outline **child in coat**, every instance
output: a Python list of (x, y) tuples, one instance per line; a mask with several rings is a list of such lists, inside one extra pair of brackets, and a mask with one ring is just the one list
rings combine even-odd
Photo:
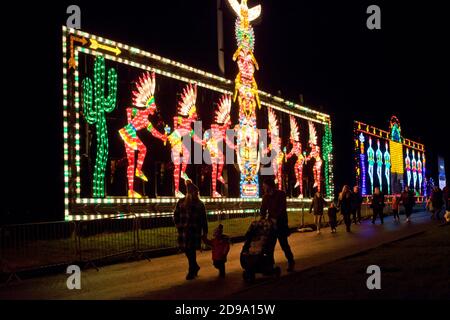
[(334, 202), (335, 201), (332, 201), (328, 210), (328, 215), (331, 232), (334, 233), (336, 232), (337, 222), (337, 214), (338, 210), (335, 205)]
[(205, 244), (209, 245), (212, 249), (212, 258), (214, 267), (219, 270), (219, 275), (221, 278), (225, 277), (225, 264), (227, 260), (227, 256), (230, 249), (230, 241), (229, 237), (223, 234), (223, 225), (219, 223), (219, 226), (215, 229), (214, 234), (214, 238), (210, 240), (206, 238), (204, 240)]
[(396, 222), (400, 222), (399, 210), (400, 198), (398, 195), (394, 194), (392, 201), (392, 209), (395, 223)]

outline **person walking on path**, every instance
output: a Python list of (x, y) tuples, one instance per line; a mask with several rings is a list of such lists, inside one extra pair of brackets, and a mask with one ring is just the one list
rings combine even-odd
[(338, 207), (342, 214), (344, 219), (344, 222), (346, 226), (346, 230), (347, 232), (351, 232), (351, 197), (352, 197), (350, 189), (348, 185), (344, 185), (342, 191), (339, 195), (338, 202)]
[(205, 244), (209, 245), (212, 249), (212, 258), (214, 267), (219, 270), (219, 277), (224, 278), (225, 276), (225, 264), (227, 260), (227, 256), (230, 249), (230, 238), (223, 234), (223, 225), (219, 224), (217, 228), (215, 229), (214, 234), (214, 238), (210, 240), (205, 237), (204, 240)]
[(432, 209), (433, 214), (432, 217), (433, 219), (440, 220), (440, 213), (443, 209), (444, 203), (443, 193), (440, 188), (436, 186), (433, 190), (431, 197)]
[(392, 210), (394, 218), (394, 222), (400, 222), (399, 209), (400, 200), (400, 196), (396, 194), (394, 194), (392, 198)]
[(203, 203), (199, 198), (199, 190), (197, 186), (193, 184), (190, 180), (186, 180), (186, 187), (187, 191), (186, 196), (178, 201), (174, 214), (174, 222), (178, 232), (178, 245), (184, 252), (188, 260), (189, 267), (186, 280), (193, 280), (198, 274), (200, 268), (196, 260), (196, 250), (200, 247), (202, 238), (206, 239), (208, 231), (208, 227), (205, 207)]
[(352, 196), (351, 206), (352, 210), (352, 216), (353, 222), (354, 224), (361, 223), (361, 207), (363, 200), (361, 195), (359, 191), (359, 187), (358, 186), (354, 186)]
[(335, 205), (333, 200), (330, 204), (330, 206), (328, 209), (328, 214), (329, 222), (331, 230), (332, 233), (336, 233), (337, 221), (337, 214), (338, 210)]
[(321, 220), (322, 218), (325, 201), (321, 193), (316, 188), (315, 192), (311, 205), (310, 209), (310, 213), (313, 212), (314, 216), (314, 222), (316, 226), (317, 230), (317, 234), (320, 234)]
[(450, 211), (450, 204), (449, 193), (449, 189), (448, 185), (446, 185), (443, 190), (443, 197), (445, 208), (446, 211)]
[(373, 210), (372, 224), (375, 224), (377, 216), (379, 216), (382, 224), (384, 223), (383, 210), (385, 206), (384, 200), (384, 196), (380, 191), (379, 187), (376, 187), (374, 193), (372, 197), (372, 202), (371, 207)]
[(405, 208), (406, 222), (410, 223), (408, 222), (412, 221), (410, 219), (415, 203), (415, 200), (414, 193), (410, 190), (408, 186), (406, 186), (401, 196), (401, 202)]
[(295, 264), (294, 257), (288, 242), (289, 230), (288, 224), (287, 207), (286, 196), (285, 192), (276, 188), (276, 184), (272, 178), (266, 178), (263, 183), (264, 197), (263, 195), (260, 211), (261, 219), (270, 219), (275, 224), (276, 228), (277, 238), (283, 251), (288, 261), (288, 266), (287, 271), (290, 272), (294, 271)]

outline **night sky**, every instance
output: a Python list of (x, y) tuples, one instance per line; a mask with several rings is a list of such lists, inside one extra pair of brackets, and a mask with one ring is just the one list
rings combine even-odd
[[(429, 1), (418, 4), (407, 1), (329, 1), (255, 1), (249, 1), (249, 7), (259, 3), (263, 5), (262, 19), (255, 27), (256, 41), (255, 56), (260, 66), (256, 79), (261, 89), (297, 102), (302, 93), (305, 105), (332, 115), (335, 151), (336, 187), (353, 183), (352, 128), (353, 120), (359, 120), (387, 130), (391, 114), (397, 115), (401, 122), (403, 136), (424, 143), (427, 151), (427, 171), (437, 180), (437, 154), (445, 156), (447, 163), (447, 178), (450, 159), (448, 137), (448, 118), (445, 113), (450, 100), (450, 56), (448, 48), (449, 30), (447, 11), (437, 1), (433, 4)], [(216, 0), (174, 1), (133, 1), (109, 2), (75, 1), (58, 4), (24, 4), (17, 2), (11, 6), (2, 21), (3, 38), (2, 55), (3, 94), (2, 120), (6, 127), (3, 131), (2, 174), (2, 221), (59, 220), (63, 218), (62, 73), (61, 25), (67, 20), (66, 7), (71, 4), (79, 4), (82, 12), (82, 30), (143, 49), (197, 68), (217, 74)], [(234, 79), (237, 68), (231, 57), (235, 50), (234, 27), (235, 16), (224, 6), (224, 22), (226, 78)], [(366, 7), (372, 4), (380, 5), (382, 14), (382, 30), (368, 30), (366, 26)]]

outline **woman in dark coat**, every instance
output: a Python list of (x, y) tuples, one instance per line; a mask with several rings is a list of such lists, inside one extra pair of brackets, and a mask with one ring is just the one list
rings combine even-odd
[(320, 234), (321, 218), (322, 218), (325, 201), (321, 193), (316, 190), (315, 194), (312, 201), (310, 209), (310, 213), (313, 212), (314, 216), (314, 222), (316, 225), (317, 230), (317, 234)]
[(444, 205), (444, 198), (443, 193), (440, 188), (436, 186), (433, 190), (431, 197), (431, 201), (433, 210), (433, 214), (432, 218), (439, 220), (440, 220), (440, 212), (441, 212)]
[(375, 223), (377, 216), (379, 216), (382, 224), (384, 223), (383, 214), (383, 209), (385, 206), (384, 200), (384, 196), (380, 191), (380, 190), (377, 186), (374, 193), (372, 197), (372, 202), (371, 207), (373, 210), (372, 224), (376, 224)]
[(347, 232), (351, 232), (351, 216), (352, 208), (351, 204), (352, 200), (352, 195), (350, 189), (348, 185), (345, 185), (342, 190), (343, 191), (339, 194), (338, 203), (338, 207), (342, 214), (344, 219), (344, 222), (346, 226), (346, 230)]
[(186, 181), (187, 192), (185, 198), (178, 200), (174, 214), (174, 220), (178, 233), (178, 246), (185, 252), (189, 265), (189, 269), (185, 280), (192, 280), (197, 276), (200, 268), (196, 260), (196, 250), (200, 248), (201, 240), (207, 237), (208, 227), (205, 207), (203, 203), (199, 198), (199, 192), (198, 187), (193, 184), (190, 180)]

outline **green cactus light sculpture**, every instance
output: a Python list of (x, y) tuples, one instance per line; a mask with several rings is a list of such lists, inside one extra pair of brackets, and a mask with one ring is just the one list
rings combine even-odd
[(116, 105), (117, 83), (117, 74), (114, 68), (109, 69), (108, 74), (108, 95), (105, 97), (105, 60), (103, 56), (98, 56), (95, 61), (94, 68), (94, 95), (92, 95), (93, 86), (90, 78), (84, 79), (82, 85), (83, 110), (86, 121), (90, 124), (96, 126), (97, 145), (96, 154), (96, 159), (93, 178), (93, 197), (102, 199), (105, 195), (105, 174), (108, 157), (108, 137), (105, 113), (109, 113), (115, 109)]

